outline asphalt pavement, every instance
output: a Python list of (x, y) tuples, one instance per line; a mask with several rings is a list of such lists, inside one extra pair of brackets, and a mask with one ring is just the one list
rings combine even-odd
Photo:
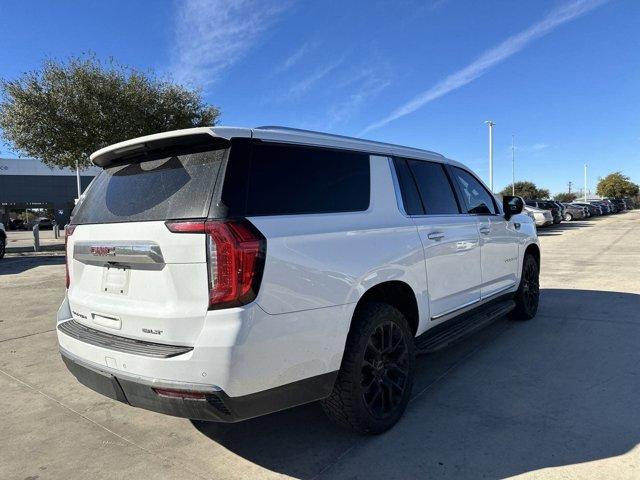
[(328, 423), (316, 403), (233, 425), (193, 422), (132, 408), (101, 396), (80, 385), (64, 366), (57, 351), (54, 316), (64, 294), (64, 259), (60, 256), (9, 256), (0, 262), (0, 479), (247, 479), (295, 478), (306, 479), (463, 479), (520, 477), (530, 479), (640, 479), (640, 275), (640, 210), (613, 216), (573, 222), (541, 230), (542, 259), (540, 314), (530, 322), (501, 320), (446, 351), (420, 357), (413, 398), (403, 419), (394, 429), (378, 437), (360, 437)]

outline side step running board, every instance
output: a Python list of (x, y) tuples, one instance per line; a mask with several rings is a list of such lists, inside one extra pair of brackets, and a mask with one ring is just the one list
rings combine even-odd
[(499, 318), (507, 314), (515, 308), (515, 303), (512, 299), (508, 299), (482, 307), (459, 317), (460, 318), (450, 320), (427, 331), (416, 338), (415, 342), (417, 353), (430, 353), (440, 350), (453, 344), (465, 337), (475, 332)]

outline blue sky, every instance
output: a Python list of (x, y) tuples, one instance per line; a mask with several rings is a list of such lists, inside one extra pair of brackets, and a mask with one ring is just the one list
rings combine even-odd
[[(488, 171), (486, 119), (495, 121), (495, 186), (500, 189), (511, 180), (511, 134), (516, 136), (516, 175), (559, 193), (571, 180), (577, 189), (583, 184), (583, 163), (589, 163), (589, 189), (593, 189), (598, 177), (619, 169), (640, 183), (640, 3), (636, 0), (482, 0), (310, 1), (203, 0), (163, 1), (43, 1), (0, 3), (0, 78), (14, 78), (25, 71), (37, 68), (44, 57), (62, 58), (89, 51), (140, 68), (151, 68), (178, 81), (202, 87), (206, 100), (222, 108), (224, 125), (254, 126), (278, 124), (358, 136), (435, 150), (465, 163), (486, 179)], [(12, 152), (0, 145), (1, 156)]]

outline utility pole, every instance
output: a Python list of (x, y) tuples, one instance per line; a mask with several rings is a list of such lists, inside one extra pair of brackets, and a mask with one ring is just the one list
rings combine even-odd
[(569, 181), (568, 184), (568, 192), (570, 195), (572, 186), (573, 185), (571, 181)]
[(515, 196), (515, 135), (512, 135), (512, 195)]
[(584, 201), (586, 204), (587, 200), (587, 163), (585, 163), (584, 166)]
[(77, 197), (79, 201), (81, 194), (81, 186), (80, 173), (79, 169), (78, 160), (76, 160), (76, 170), (77, 190)]
[(489, 187), (492, 193), (494, 192), (493, 183), (493, 127), (495, 124), (493, 121), (490, 120), (483, 122), (489, 126)]

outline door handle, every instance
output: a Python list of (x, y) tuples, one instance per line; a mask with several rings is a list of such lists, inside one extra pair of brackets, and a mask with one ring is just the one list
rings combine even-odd
[(491, 232), (491, 228), (487, 226), (482, 226), (484, 227), (480, 227), (479, 232), (483, 234), (489, 234)]
[(432, 232), (427, 235), (428, 239), (439, 241), (446, 235), (442, 232)]
[(519, 230), (521, 226), (521, 224), (517, 222), (514, 222), (514, 228), (517, 230)]

